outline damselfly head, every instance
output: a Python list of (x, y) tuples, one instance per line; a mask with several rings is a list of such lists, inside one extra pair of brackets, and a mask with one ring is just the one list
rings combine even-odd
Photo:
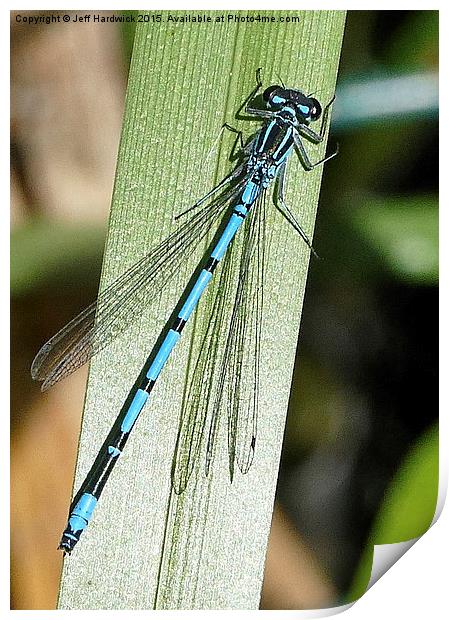
[(285, 88), (278, 85), (274, 85), (267, 88), (263, 94), (263, 98), (267, 103), (267, 107), (278, 111), (284, 107), (294, 107), (297, 118), (301, 121), (314, 121), (321, 117), (322, 108), (317, 99), (307, 96), (299, 90)]

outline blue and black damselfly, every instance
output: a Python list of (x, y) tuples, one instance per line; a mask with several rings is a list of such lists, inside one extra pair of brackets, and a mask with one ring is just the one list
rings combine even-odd
[[(90, 471), (73, 500), (67, 525), (58, 548), (70, 554), (90, 520), (95, 506), (161, 371), (220, 262), (226, 255), (212, 311), (184, 403), (172, 474), (173, 489), (179, 494), (185, 489), (196, 459), (208, 418), (209, 428), (206, 438), (206, 475), (210, 468), (217, 428), (218, 414), (223, 407), (227, 410), (229, 466), (231, 481), (236, 463), (242, 473), (247, 473), (252, 463), (255, 450), (258, 408), (260, 340), (264, 282), (266, 190), (275, 182), (274, 203), (313, 253), (312, 243), (284, 199), (287, 161), (294, 148), (305, 171), (309, 171), (333, 157), (336, 153), (315, 163), (311, 162), (302, 139), (318, 144), (325, 136), (332, 99), (323, 110), (317, 99), (298, 90), (273, 84), (262, 93), (264, 108), (253, 107), (262, 85), (258, 69), (256, 86), (242, 107), (248, 115), (263, 119), (264, 125), (245, 145), (239, 132), (240, 149), (238, 165), (224, 180), (181, 215), (186, 220), (170, 235), (101, 293), (95, 303), (85, 309), (42, 347), (32, 365), (31, 372), (34, 379), (42, 381), (45, 390), (76, 370), (104, 348), (139, 316), (150, 295), (153, 300), (215, 224), (219, 222), (219, 227), (195, 277), (182, 296), (173, 319), (166, 327), (160, 344), (149, 358)], [(243, 225), (240, 259), (236, 274), (228, 268), (233, 238)], [(226, 334), (222, 355), (217, 362), (219, 332)], [(318, 134), (308, 124), (321, 118), (321, 127)], [(231, 294), (233, 298), (232, 312), (226, 314), (225, 308)], [(238, 276), (232, 284), (231, 274)]]

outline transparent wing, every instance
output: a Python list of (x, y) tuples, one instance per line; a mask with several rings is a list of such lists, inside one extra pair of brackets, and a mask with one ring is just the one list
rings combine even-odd
[(236, 295), (231, 317), (222, 365), (219, 375), (219, 383), (212, 415), (211, 429), (207, 451), (211, 459), (215, 437), (214, 426), (221, 407), (226, 409), (228, 421), (228, 445), (230, 477), (232, 481), (236, 461), (240, 470), (244, 475), (250, 469), (254, 456), (257, 433), (257, 424), (259, 405), (260, 350), (263, 309), (263, 292), (266, 257), (266, 195), (264, 192), (254, 207), (246, 229)]
[(229, 318), (226, 308), (226, 302), (231, 297), (235, 273), (232, 268), (233, 256), (238, 250), (236, 246), (237, 237), (230, 247), (220, 267), (220, 273), (215, 296), (210, 312), (210, 318), (204, 316), (206, 328), (183, 402), (180, 429), (178, 435), (172, 472), (172, 482), (175, 492), (179, 494), (184, 491), (191, 475), (198, 455), (205, 428), (207, 417), (213, 402), (214, 387), (218, 370), (221, 366), (219, 355), (221, 341), (226, 322)]
[[(179, 494), (184, 490), (191, 475), (200, 449), (208, 416), (210, 420), (206, 453), (206, 474), (208, 474), (213, 456), (221, 408), (226, 408), (228, 416), (228, 439), (230, 472), (233, 477), (235, 459), (243, 473), (247, 472), (253, 460), (257, 426), (259, 379), (260, 337), (263, 297), (263, 278), (265, 262), (265, 198), (263, 194), (252, 208), (241, 234), (235, 239), (224, 260), (211, 315), (200, 348), (183, 405), (180, 428), (172, 473), (174, 490)], [(229, 299), (235, 300), (229, 312)], [(226, 346), (219, 347), (222, 340)]]
[(194, 252), (198, 245), (216, 221), (217, 217), (240, 190), (241, 182), (199, 210), (156, 247), (123, 274), (98, 296), (97, 300), (79, 314), (46, 343), (42, 347), (34, 359), (31, 369), (32, 378), (43, 382), (42, 389), (44, 391), (79, 368), (87, 362), (97, 353), (106, 347), (134, 321), (142, 312), (144, 307), (150, 304), (165, 287), (184, 261)]

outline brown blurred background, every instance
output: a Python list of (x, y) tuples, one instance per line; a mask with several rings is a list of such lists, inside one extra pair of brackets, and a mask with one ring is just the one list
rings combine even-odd
[[(326, 170), (314, 245), (325, 260), (312, 262), (303, 318), (301, 337), (265, 575), (262, 608), (291, 609), (333, 606), (350, 598), (374, 528), (389, 490), (411, 448), (418, 450), (418, 475), (410, 482), (416, 502), (416, 529), (425, 528), (430, 500), (420, 491), (435, 484), (434, 469), (426, 479), (422, 473), (431, 458), (419, 448), (436, 423), (438, 257), (437, 253), (438, 15), (435, 11), (385, 12), (357, 11), (348, 15), (332, 131), (340, 146), (340, 157)], [(61, 563), (56, 547), (69, 504), (87, 372), (83, 369), (43, 395), (29, 377), (30, 364), (40, 345), (96, 296), (118, 147), (133, 31), (131, 27), (66, 24), (31, 25), (18, 23), (11, 14), (11, 316), (12, 320), (11, 437), (11, 588), (13, 609), (51, 609), (55, 606)]]

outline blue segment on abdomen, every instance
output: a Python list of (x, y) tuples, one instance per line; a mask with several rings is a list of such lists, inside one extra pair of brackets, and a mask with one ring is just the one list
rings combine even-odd
[(256, 184), (249, 180), (242, 194), (242, 198), (241, 199), (245, 204), (252, 205), (258, 196), (260, 192), (260, 186)]
[(240, 216), (233, 214), (230, 219), (223, 232), (223, 233), (214, 249), (211, 254), (211, 257), (219, 261), (222, 258), (234, 236), (244, 220)]
[(238, 213), (239, 213), (245, 217), (247, 215), (248, 211), (247, 207), (241, 204), (239, 204), (234, 207), (234, 211)]
[(161, 345), (161, 346), (155, 358), (147, 372), (146, 377), (151, 380), (156, 380), (159, 374), (167, 359), (175, 345), (178, 341), (180, 337), (180, 333), (173, 331), (175, 330), (170, 329)]
[(91, 517), (98, 500), (92, 494), (84, 493), (75, 506), (69, 519), (69, 525), (73, 533), (84, 530), (87, 525)]
[(189, 294), (178, 316), (180, 318), (187, 321), (193, 311), (206, 287), (212, 277), (212, 272), (203, 269), (200, 274), (195, 284)]
[(138, 389), (129, 407), (125, 417), (121, 424), (121, 432), (130, 432), (133, 425), (140, 412), (145, 404), (149, 394), (145, 390)]

